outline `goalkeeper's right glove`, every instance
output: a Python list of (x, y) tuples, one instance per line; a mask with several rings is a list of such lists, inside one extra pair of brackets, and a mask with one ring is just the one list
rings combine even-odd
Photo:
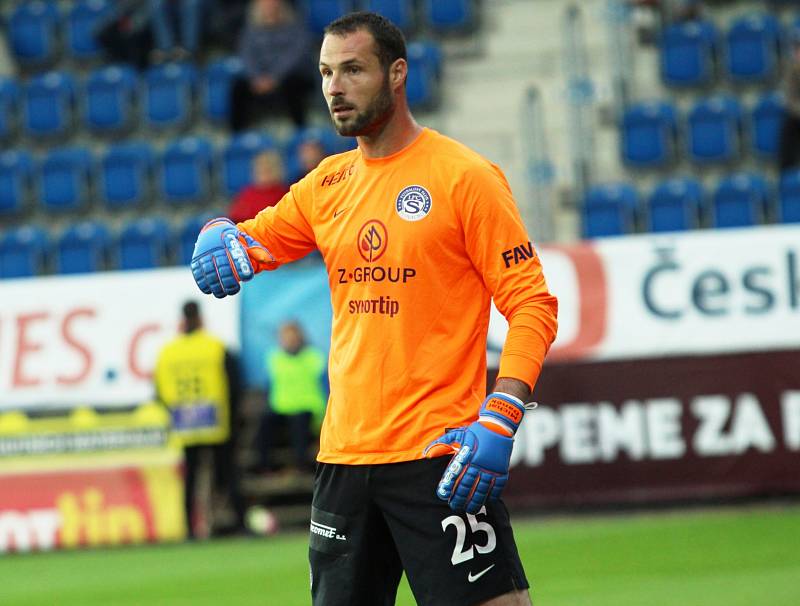
[(233, 222), (226, 218), (217, 218), (209, 221), (201, 230), (196, 242), (191, 263), (192, 274), (201, 291), (219, 298), (235, 294), (240, 290), (240, 282), (249, 281), (258, 272), (276, 263), (271, 253), (263, 246), (246, 233), (239, 230)]

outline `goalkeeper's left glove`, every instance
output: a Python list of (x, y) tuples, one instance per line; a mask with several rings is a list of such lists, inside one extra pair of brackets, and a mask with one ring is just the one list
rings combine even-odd
[(480, 408), (478, 420), (465, 427), (446, 430), (445, 434), (427, 446), (423, 454), (429, 458), (455, 453), (443, 475), (436, 490), (437, 497), (447, 501), (452, 509), (457, 512), (477, 513), (485, 503), (498, 498), (508, 479), (509, 463), (513, 445), (513, 438), (522, 420), (526, 407), (520, 399), (505, 393), (493, 392), (487, 396)]

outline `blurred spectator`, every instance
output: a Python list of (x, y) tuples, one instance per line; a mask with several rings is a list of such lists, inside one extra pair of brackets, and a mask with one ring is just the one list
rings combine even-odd
[(154, 43), (153, 56), (153, 62), (160, 63), (169, 60), (183, 60), (196, 55), (199, 47), (204, 12), (207, 0), (149, 0)]
[(169, 408), (172, 420), (172, 430), (183, 443), (185, 463), (185, 509), (189, 538), (195, 537), (198, 471), (210, 459), (213, 463), (214, 488), (225, 492), (235, 513), (234, 531), (244, 530), (244, 509), (239, 487), (239, 476), (234, 457), (235, 443), (232, 427), (236, 427), (240, 383), (236, 360), (226, 349), (224, 343), (204, 330), (198, 304), (192, 300), (182, 306), (181, 334), (166, 344), (159, 353), (154, 372), (157, 399)]
[(131, 63), (140, 69), (146, 68), (153, 47), (151, 21), (151, 10), (149, 5), (138, 0), (117, 0), (112, 11), (96, 25), (95, 34), (96, 40), (104, 49), (106, 53), (113, 62)]
[(234, 82), (231, 91), (231, 127), (233, 131), (240, 131), (248, 127), (261, 111), (271, 111), (283, 103), (295, 125), (302, 128), (306, 123), (308, 96), (315, 86), (314, 71), (310, 33), (296, 17), (290, 6), (282, 0), (253, 0), (247, 24), (240, 38), (239, 53), (245, 67), (245, 75)]
[(268, 150), (257, 155), (253, 160), (253, 168), (252, 183), (241, 190), (237, 195), (227, 214), (230, 219), (237, 223), (252, 218), (263, 209), (269, 206), (274, 206), (289, 190), (285, 180), (283, 164), (280, 154), (273, 150)]
[(316, 167), (328, 154), (322, 142), (318, 138), (311, 137), (304, 140), (298, 145), (293, 159), (290, 177), (290, 182), (295, 182), (303, 177)]
[(312, 440), (312, 427), (318, 427), (324, 413), (325, 401), (323, 390), (323, 381), (326, 365), (325, 358), (321, 352), (307, 343), (301, 326), (295, 322), (287, 322), (279, 328), (279, 347), (266, 355), (266, 366), (269, 380), (270, 404), (262, 417), (258, 433), (258, 448), (260, 456), (260, 467), (264, 470), (273, 470), (279, 467), (272, 458), (278, 430), (283, 426), (288, 430), (293, 455), (291, 469), (296, 472), (312, 471), (311, 460), (308, 455)]
[(796, 35), (793, 40), (791, 63), (784, 76), (784, 91), (786, 103), (786, 109), (780, 134), (779, 151), (779, 167), (781, 172), (797, 167), (800, 163), (800, 35)]

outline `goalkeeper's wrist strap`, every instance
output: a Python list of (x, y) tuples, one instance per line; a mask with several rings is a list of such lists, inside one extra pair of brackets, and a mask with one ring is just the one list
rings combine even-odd
[(488, 395), (481, 407), (479, 413), (479, 422), (488, 428), (504, 435), (513, 436), (520, 425), (526, 408), (522, 401), (514, 396), (500, 392), (493, 392)]

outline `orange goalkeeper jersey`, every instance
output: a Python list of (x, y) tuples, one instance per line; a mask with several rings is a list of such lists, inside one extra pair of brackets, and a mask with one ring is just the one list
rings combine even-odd
[(238, 226), (268, 248), (279, 264), (290, 262), (318, 247), (327, 266), (333, 309), (332, 339), (329, 362), (330, 398), (321, 433), (319, 461), (332, 463), (361, 464), (397, 462), (421, 458), (424, 447), (446, 429), (474, 421), (486, 390), (486, 341), (491, 299), (509, 322), (509, 331), (500, 362), (499, 376), (519, 379), (533, 387), (556, 331), (557, 300), (548, 292), (539, 259), (522, 223), (507, 182), (499, 168), (466, 147), (430, 129), (424, 129), (412, 144), (392, 155), (375, 159), (365, 158), (358, 149), (328, 158), (292, 188), (277, 205)]

